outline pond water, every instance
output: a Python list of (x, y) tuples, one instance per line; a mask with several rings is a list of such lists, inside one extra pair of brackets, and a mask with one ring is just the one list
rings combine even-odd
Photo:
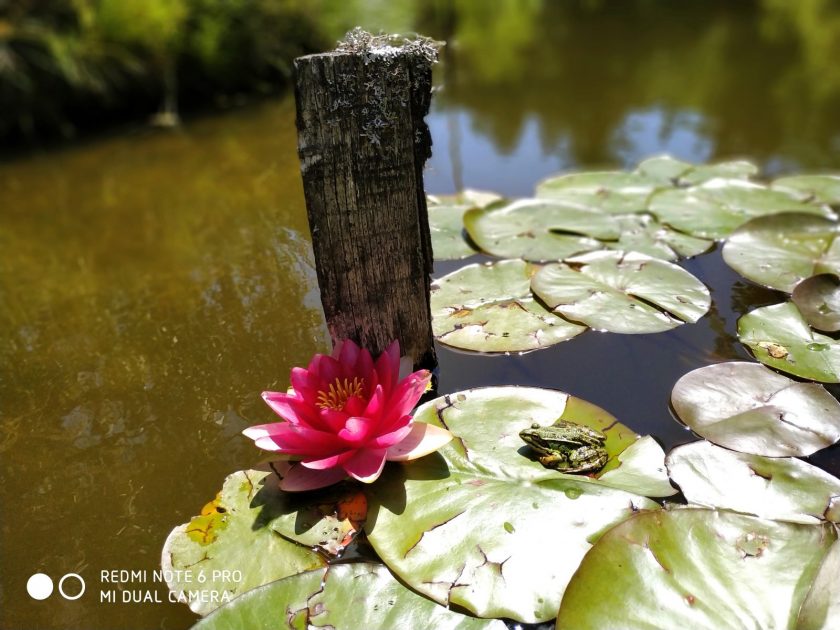
[[(168, 531), (198, 512), (230, 472), (255, 465), (262, 457), (240, 433), (245, 426), (273, 419), (258, 393), (286, 387), (289, 369), (328, 347), (313, 269), (296, 153), (293, 101), (286, 97), (226, 113), (190, 119), (180, 131), (162, 132), (141, 128), (0, 164), (0, 319), (2, 323), (0, 541), (0, 627), (10, 628), (186, 628), (196, 618), (181, 604), (167, 603), (165, 586), (150, 579)], [(359, 14), (364, 26), (416, 30), (451, 42), (435, 79), (441, 87), (428, 120), (435, 145), (426, 173), (427, 191), (444, 194), (465, 186), (527, 196), (541, 177), (566, 169), (628, 166), (661, 151), (693, 162), (747, 156), (766, 173), (840, 170), (840, 69), (830, 61), (840, 39), (840, 13), (821, 2), (784, 3), (623, 3), (618, 10), (606, 3), (499, 2), (397, 3), (405, 10), (381, 17)], [(439, 348), (441, 392), (495, 384), (524, 384), (558, 388), (602, 406), (635, 430), (656, 436), (667, 449), (692, 437), (668, 412), (669, 393), (678, 376), (705, 364), (750, 356), (733, 336), (737, 316), (756, 306), (780, 301), (777, 294), (742, 281), (715, 252), (681, 263), (711, 287), (715, 306), (699, 323), (656, 335), (624, 336), (590, 332), (546, 350), (520, 356), (483, 357)], [(147, 570), (148, 577), (122, 588), (155, 591), (162, 603), (99, 603), (100, 571), (109, 569)], [(29, 599), (24, 588), (28, 577), (39, 570), (56, 578), (73, 571), (86, 578), (88, 591), (77, 601)], [(837, 475), (840, 461), (836, 447), (812, 459)], [(436, 276), (462, 264), (437, 264)]]

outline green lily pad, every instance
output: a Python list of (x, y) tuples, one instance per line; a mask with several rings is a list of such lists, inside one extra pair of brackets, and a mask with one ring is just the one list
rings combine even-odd
[[(204, 615), (248, 590), (291, 575), (323, 566), (325, 562), (317, 553), (280, 535), (271, 524), (282, 515), (294, 520), (294, 508), (289, 505), (288, 495), (280, 491), (266, 471), (246, 470), (235, 472), (227, 477), (217, 500), (206, 505), (205, 513), (174, 529), (165, 542), (162, 557), (162, 567), (169, 580), (167, 584), (179, 601), (187, 602), (194, 612)], [(238, 580), (231, 579), (230, 572), (236, 570), (242, 572)]]
[(772, 188), (808, 196), (818, 203), (831, 204), (840, 204), (840, 175), (797, 175), (799, 176), (784, 177), (776, 180), (771, 184)]
[(834, 332), (840, 330), (840, 277), (832, 273), (814, 275), (798, 283), (792, 293), (791, 298), (793, 302), (810, 325), (819, 330)]
[(771, 458), (734, 452), (703, 441), (675, 448), (667, 457), (666, 462), (671, 478), (677, 483), (689, 503), (732, 510), (770, 519), (812, 524), (826, 520), (840, 522), (840, 480), (816, 467), (796, 458)]
[(669, 261), (675, 261), (685, 257), (692, 257), (703, 253), (713, 247), (713, 241), (694, 237), (676, 231), (669, 227), (658, 222), (652, 215), (645, 213), (632, 214), (616, 216), (620, 229), (620, 235), (617, 242), (605, 242), (606, 247), (617, 250), (638, 252), (656, 258)]
[(826, 218), (798, 213), (785, 213), (753, 219), (734, 232), (723, 247), (723, 258), (727, 264), (748, 279), (762, 285), (789, 293), (803, 279), (819, 273), (840, 271), (840, 240), (836, 239), (840, 228), (837, 223)]
[(717, 444), (740, 452), (773, 457), (807, 456), (840, 440), (840, 403), (821, 386), (813, 383), (799, 383), (755, 363), (741, 362), (728, 362), (695, 369), (679, 379), (672, 390), (671, 403), (679, 419), (697, 434)]
[(629, 173), (621, 171), (603, 171), (566, 174), (545, 179), (537, 185), (536, 192), (537, 197), (565, 202), (582, 204), (597, 210), (609, 213), (629, 213), (645, 211), (648, 199), (663, 183), (657, 178), (638, 173)]
[(408, 628), (423, 627), (459, 630), (504, 630), (504, 624), (497, 620), (477, 619), (448, 610), (405, 588), (381, 565), (365, 563), (352, 563), (332, 566), (295, 575), (249, 591), (232, 602), (222, 607), (193, 626), (194, 630), (274, 630), (281, 627), (296, 628), (332, 628), (336, 630), (357, 630), (363, 628)]
[(644, 176), (660, 179), (667, 183), (679, 185), (688, 185), (699, 184), (715, 178), (746, 179), (758, 174), (759, 170), (757, 166), (749, 162), (741, 160), (707, 164), (696, 165), (666, 156), (657, 156), (641, 162), (636, 172)]
[(840, 343), (832, 338), (812, 331), (794, 303), (787, 302), (756, 309), (741, 317), (738, 321), (737, 331), (739, 340), (749, 348), (756, 359), (769, 366), (791, 374), (812, 380), (830, 383), (840, 382)]
[(633, 252), (599, 251), (568, 259), (562, 264), (548, 264), (535, 274), (531, 284), (533, 292), (551, 309), (574, 321), (580, 322), (598, 330), (628, 334), (660, 332), (674, 328), (686, 322), (695, 322), (707, 312), (711, 302), (708, 289), (690, 273), (673, 264)]
[(464, 225), (472, 240), (486, 253), (505, 258), (521, 258), (532, 261), (560, 260), (574, 254), (601, 248), (600, 238), (618, 239), (620, 229), (614, 217), (582, 206), (575, 206), (545, 199), (522, 199), (509, 204), (485, 209), (473, 209), (464, 214)]
[(639, 514), (604, 534), (586, 556), (566, 591), (557, 620), (557, 628), (621, 628), (625, 630), (660, 628), (683, 628), (717, 630), (724, 628), (791, 628), (825, 557), (837, 535), (831, 524), (809, 525), (772, 521), (734, 513), (699, 509), (678, 509)]
[(665, 497), (676, 494), (677, 490), (671, 485), (665, 465), (665, 455), (658, 443), (651, 436), (645, 436), (640, 438), (617, 455), (618, 464), (597, 475), (598, 480), (612, 487), (620, 489), (650, 497)]
[(827, 207), (803, 201), (799, 198), (783, 191), (770, 189), (759, 184), (738, 179), (713, 179), (685, 189), (667, 189), (656, 193), (650, 199), (649, 210), (661, 221), (677, 230), (697, 237), (713, 239), (723, 239), (744, 223), (755, 217), (786, 212), (798, 212), (833, 218), (833, 214)]
[(571, 338), (583, 332), (586, 328), (568, 321), (548, 311), (533, 298), (530, 289), (530, 278), (536, 268), (521, 260), (504, 260), (493, 263), (468, 265), (433, 282), (431, 293), (432, 332), (441, 343), (462, 349), (485, 352), (521, 352), (549, 346)]
[(823, 560), (821, 567), (800, 610), (796, 625), (796, 630), (822, 630), (831, 627), (840, 617), (840, 582), (837, 578), (840, 573), (840, 541), (835, 541)]
[(607, 435), (606, 449), (613, 457), (637, 436), (598, 407), (560, 392), (532, 388), (506, 387), (471, 390), (438, 398), (419, 407), (414, 420), (447, 427), (456, 438), (436, 454), (389, 469), (371, 489), (373, 494), (367, 528), (370, 543), (390, 569), (413, 589), (445, 605), (462, 607), (482, 617), (507, 617), (531, 624), (555, 617), (565, 587), (586, 552), (601, 533), (640, 509), (657, 509), (657, 505), (645, 497), (608, 487), (597, 479), (560, 473), (543, 467), (517, 434), (534, 423), (548, 425), (560, 418), (600, 429)]
[(434, 256), (435, 260), (455, 260), (465, 258), (478, 252), (464, 238), (463, 214), (473, 208), (483, 208), (502, 199), (498, 194), (467, 189), (456, 195), (446, 196), (427, 196), (428, 216)]

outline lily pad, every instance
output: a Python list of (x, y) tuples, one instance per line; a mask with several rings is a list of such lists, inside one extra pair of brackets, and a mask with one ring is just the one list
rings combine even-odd
[(534, 423), (548, 425), (561, 418), (602, 430), (607, 435), (606, 450), (613, 457), (637, 436), (600, 408), (560, 392), (532, 388), (506, 387), (471, 390), (442, 397), (420, 406), (414, 420), (448, 427), (456, 439), (435, 454), (391, 469), (371, 488), (373, 494), (367, 528), (369, 540), (386, 565), (413, 589), (445, 605), (460, 606), (482, 617), (507, 617), (531, 624), (555, 617), (564, 589), (584, 554), (602, 532), (641, 509), (655, 509), (659, 506), (645, 497), (608, 487), (596, 479), (559, 473), (543, 467), (517, 434)]
[(502, 621), (472, 618), (446, 609), (404, 587), (381, 565), (365, 563), (337, 565), (292, 576), (252, 590), (226, 605), (193, 626), (194, 630), (274, 630), (281, 627), (296, 628), (332, 628), (336, 630), (357, 630), (361, 628), (408, 628), (423, 627), (464, 630), (505, 630)]
[(607, 213), (627, 213), (640, 212), (646, 209), (648, 200), (653, 192), (665, 184), (659, 179), (642, 174), (619, 171), (573, 173), (547, 178), (538, 184), (536, 190), (537, 197), (572, 203), (582, 204)]
[(713, 247), (713, 241), (694, 237), (676, 231), (669, 227), (658, 222), (652, 215), (645, 213), (622, 215), (616, 216), (620, 229), (620, 235), (617, 242), (605, 242), (605, 246), (611, 249), (638, 252), (656, 258), (669, 261), (675, 261), (685, 257), (692, 257), (703, 253)]
[(697, 434), (717, 444), (740, 452), (773, 457), (806, 456), (830, 445), (840, 439), (840, 403), (821, 386), (813, 383), (799, 383), (755, 363), (741, 362), (728, 362), (695, 369), (679, 379), (672, 390), (671, 403), (679, 419)]
[(455, 260), (465, 258), (477, 252), (464, 237), (463, 214), (473, 208), (482, 208), (501, 200), (501, 196), (494, 193), (467, 189), (456, 195), (446, 196), (428, 196), (427, 200), (429, 224), (435, 260)]
[[(178, 600), (187, 602), (194, 612), (204, 615), (244, 592), (272, 581), (322, 566), (326, 563), (317, 553), (278, 534), (271, 524), (281, 515), (288, 515), (295, 511), (288, 503), (288, 495), (279, 490), (275, 483), (267, 482), (270, 474), (264, 471), (246, 470), (233, 473), (227, 477), (217, 500), (207, 512), (176, 528), (169, 534), (162, 551), (162, 568), (171, 579), (166, 583)], [(241, 571), (241, 579), (233, 581), (227, 571)]]
[(676, 494), (677, 490), (670, 484), (668, 474), (664, 463), (665, 455), (658, 443), (650, 436), (645, 436), (640, 438), (617, 455), (618, 465), (613, 461), (614, 468), (607, 469), (598, 475), (598, 479), (609, 486), (650, 497), (665, 497)]
[(840, 480), (816, 467), (796, 458), (771, 458), (734, 452), (703, 441), (680, 446), (672, 451), (665, 460), (671, 477), (680, 487), (687, 501), (709, 507), (728, 509), (765, 518), (810, 524), (817, 524), (824, 520), (840, 522)]
[(461, 349), (486, 352), (521, 352), (546, 347), (574, 337), (584, 331), (585, 327), (568, 321), (548, 311), (534, 300), (530, 290), (530, 278), (536, 267), (521, 260), (506, 260), (493, 263), (468, 265), (432, 283), (431, 306), (433, 333), (440, 342)]
[(583, 207), (542, 199), (524, 199), (509, 204), (485, 209), (473, 209), (464, 214), (464, 225), (472, 240), (486, 253), (505, 258), (521, 258), (532, 261), (560, 260), (574, 254), (601, 248), (600, 238), (617, 239), (620, 231), (618, 223), (609, 215)]
[(734, 232), (723, 248), (723, 258), (727, 264), (748, 279), (762, 285), (789, 293), (803, 279), (819, 273), (840, 271), (840, 242), (837, 238), (840, 228), (836, 222), (820, 217), (798, 213), (785, 213), (753, 219)]
[[(789, 628), (795, 619), (825, 556), (837, 535), (831, 524), (806, 525), (765, 520), (735, 513), (700, 509), (678, 509), (640, 514), (605, 533), (585, 558), (565, 594), (557, 620), (557, 628), (620, 628), (628, 630), (658, 628), (683, 628), (717, 630), (721, 628)], [(609, 605), (616, 600), (616, 594), (620, 594), (620, 605)]]
[(698, 184), (716, 178), (732, 178), (745, 179), (758, 174), (759, 170), (757, 166), (749, 162), (741, 160), (697, 165), (675, 159), (669, 156), (657, 156), (641, 162), (636, 172), (645, 176), (660, 179), (673, 185), (687, 185)]
[(840, 277), (832, 273), (814, 275), (798, 283), (792, 293), (792, 300), (808, 323), (819, 330), (834, 332), (840, 330)]
[(738, 179), (723, 179), (717, 178), (689, 188), (663, 190), (650, 197), (649, 210), (662, 222), (680, 231), (697, 237), (713, 239), (723, 239), (744, 223), (755, 217), (786, 212), (798, 212), (833, 218), (834, 214), (827, 207), (803, 201), (799, 197), (783, 191), (770, 189), (759, 184)]
[(769, 366), (807, 379), (830, 383), (840, 382), (840, 343), (830, 337), (815, 332), (810, 328), (794, 303), (788, 302), (755, 309), (738, 319), (737, 329), (739, 340), (749, 347), (756, 359)]
[(836, 540), (824, 558), (818, 574), (800, 610), (796, 625), (796, 630), (821, 630), (829, 628), (840, 618), (840, 582), (837, 578), (840, 573), (840, 542)]
[(800, 175), (777, 179), (771, 184), (772, 188), (807, 195), (818, 203), (835, 204), (840, 204), (840, 175)]
[(533, 292), (551, 309), (574, 321), (580, 322), (598, 330), (630, 334), (659, 332), (671, 329), (687, 322), (695, 322), (707, 312), (711, 302), (708, 289), (690, 273), (673, 264), (633, 252), (599, 251), (568, 259), (562, 264), (548, 264), (535, 274), (531, 284)]

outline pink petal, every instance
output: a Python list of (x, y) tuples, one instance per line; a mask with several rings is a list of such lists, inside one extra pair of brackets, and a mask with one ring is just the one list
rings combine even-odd
[(291, 370), (291, 386), (301, 399), (313, 401), (317, 396), (317, 392), (321, 387), (321, 381), (317, 374), (302, 368), (296, 367)]
[(348, 444), (357, 446), (363, 443), (370, 434), (371, 426), (369, 419), (362, 417), (351, 417), (346, 420), (345, 426), (342, 430), (338, 432), (338, 436)]
[(311, 457), (321, 457), (334, 454), (346, 449), (345, 444), (334, 434), (315, 430), (285, 422), (281, 422), (268, 425), (261, 425), (247, 429), (242, 433), (255, 440), (257, 446), (266, 450), (280, 451), (288, 454), (305, 455)]
[(385, 435), (401, 429), (410, 425), (412, 419), (411, 415), (407, 414), (403, 416), (393, 418), (387, 423), (383, 422), (378, 425), (376, 432), (377, 435)]
[(285, 420), (293, 424), (302, 424), (307, 425), (318, 424), (313, 408), (295, 395), (291, 395), (279, 392), (271, 392), (267, 391), (262, 393), (262, 397), (273, 411)]
[(368, 402), (363, 414), (357, 414), (373, 419), (378, 419), (382, 414), (383, 409), (385, 405), (385, 395), (381, 385), (377, 385), (373, 392), (372, 396)]
[(376, 360), (375, 367), (378, 377), (378, 381), (382, 386), (385, 393), (389, 395), (393, 387), (397, 384), (399, 377), (399, 343), (395, 339)]
[(342, 367), (345, 377), (356, 373), (356, 362), (359, 356), (360, 348), (352, 340), (348, 339), (338, 343), (334, 350), (333, 357), (337, 358)]
[(449, 442), (453, 437), (449, 431), (433, 425), (419, 422), (414, 422), (407, 437), (397, 444), (388, 448), (386, 456), (389, 461), (405, 461), (419, 458), (437, 450)]
[(319, 410), (319, 415), (325, 429), (336, 434), (342, 429), (343, 429), (349, 416), (349, 414), (343, 411), (340, 411), (329, 408), (326, 408)]
[(381, 474), (385, 461), (386, 449), (358, 449), (353, 456), (343, 463), (343, 468), (349, 475), (358, 480), (367, 483), (374, 481)]
[[(400, 442), (406, 438), (412, 430), (412, 426), (407, 422), (404, 426), (389, 433), (383, 434), (378, 436), (373, 440), (369, 442), (369, 448), (388, 448)], [(410, 421), (410, 417), (407, 417)]]
[(364, 413), (367, 403), (366, 399), (356, 396), (351, 396), (346, 402), (343, 409), (344, 413), (350, 416), (355, 416), (368, 415)]
[(343, 480), (347, 475), (345, 471), (340, 467), (323, 470), (317, 470), (306, 468), (300, 465), (294, 465), (289, 470), (281, 481), (279, 486), (282, 490), (291, 492), (311, 490), (328, 486)]
[(362, 349), (357, 360), (355, 368), (355, 373), (365, 380), (366, 384), (371, 388), (367, 390), (368, 393), (372, 391), (378, 381), (374, 367), (374, 363), (369, 351), (366, 349)]
[(306, 468), (322, 470), (335, 467), (345, 462), (353, 455), (354, 451), (345, 451), (345, 452), (320, 459), (314, 459), (304, 460), (299, 463)]
[(426, 370), (421, 370), (411, 374), (405, 379), (398, 384), (387, 403), (386, 408), (386, 416), (383, 418), (384, 422), (403, 416), (410, 412), (422, 396), (428, 383), (431, 378), (431, 373)]
[(334, 358), (329, 356), (320, 355), (320, 358), (316, 367), (317, 373), (324, 385), (328, 385), (337, 379), (344, 376), (340, 363)]

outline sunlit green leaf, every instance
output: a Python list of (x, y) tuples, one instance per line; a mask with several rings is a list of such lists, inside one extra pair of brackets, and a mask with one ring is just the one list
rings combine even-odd
[(799, 282), (794, 289), (790, 297), (808, 323), (819, 330), (833, 332), (840, 330), (840, 277), (832, 273), (814, 275)]
[[(276, 518), (296, 511), (287, 494), (280, 491), (275, 482), (277, 477), (264, 471), (247, 470), (235, 472), (227, 477), (214, 509), (225, 525), (212, 538), (198, 539), (190, 533), (198, 526), (204, 531), (206, 523), (193, 521), (175, 528), (168, 536), (162, 554), (162, 569), (173, 579), (166, 583), (180, 601), (190, 601), (190, 607), (194, 612), (204, 615), (233, 598), (255, 587), (298, 573), (323, 566), (325, 561), (311, 550), (278, 534), (272, 526)], [(241, 571), (241, 580), (233, 580), (226, 571)], [(199, 579), (200, 570), (206, 581)]]
[(740, 452), (776, 457), (809, 455), (836, 442), (840, 437), (840, 404), (820, 385), (813, 383), (799, 383), (755, 363), (741, 362), (728, 362), (695, 369), (679, 379), (672, 390), (671, 403), (679, 419), (696, 433), (712, 442)]
[(840, 382), (840, 343), (832, 338), (813, 331), (802, 316), (795, 304), (788, 302), (754, 309), (739, 319), (737, 329), (739, 340), (748, 347), (757, 359), (768, 366), (802, 377), (816, 381), (833, 383)]
[(418, 628), (422, 627), (461, 630), (504, 630), (505, 626), (501, 621), (472, 618), (449, 610), (405, 588), (381, 564), (353, 563), (333, 566), (292, 576), (252, 590), (214, 612), (194, 626), (194, 630), (275, 630), (279, 628), (331, 628), (335, 630), (356, 630), (364, 628)]
[(610, 242), (605, 242), (605, 246), (611, 249), (638, 252), (656, 258), (669, 261), (675, 261), (684, 257), (692, 257), (700, 254), (711, 248), (714, 243), (710, 240), (693, 237), (676, 231), (669, 227), (658, 222), (652, 215), (643, 213), (616, 216), (621, 231), (618, 241)]
[(696, 165), (666, 156), (659, 156), (645, 160), (639, 164), (636, 172), (642, 175), (659, 179), (666, 183), (684, 185), (698, 184), (716, 178), (729, 178), (746, 179), (759, 173), (757, 166), (746, 161), (734, 161)]
[(629, 213), (645, 211), (650, 196), (656, 189), (664, 185), (658, 178), (636, 173), (618, 171), (573, 173), (549, 178), (537, 184), (536, 193), (537, 197), (556, 200), (564, 202), (583, 204), (589, 207), (609, 213)]
[(637, 437), (600, 408), (560, 392), (529, 388), (506, 387), (471, 390), (443, 397), (422, 405), (414, 420), (448, 427), (456, 439), (437, 453), (391, 469), (372, 487), (373, 498), (367, 527), (371, 544), (388, 566), (412, 588), (443, 604), (460, 606), (480, 616), (507, 617), (526, 622), (544, 621), (555, 616), (565, 587), (586, 551), (601, 533), (639, 509), (656, 509), (656, 504), (638, 495), (607, 487), (604, 482), (579, 475), (564, 474), (544, 468), (517, 434), (534, 423), (548, 426), (560, 418), (602, 430), (607, 436), (606, 449), (613, 457)]
[(739, 453), (718, 447), (705, 440), (678, 447), (670, 452), (665, 462), (671, 477), (679, 486), (687, 501), (709, 507), (723, 508), (771, 519), (811, 524), (818, 523), (823, 520), (840, 521), (840, 480), (818, 468), (796, 458), (774, 458)]
[(795, 626), (796, 630), (818, 630), (831, 629), (840, 617), (840, 580), (837, 579), (840, 574), (840, 541), (835, 541), (823, 560), (821, 567), (801, 608)]
[(429, 224), (435, 260), (454, 260), (464, 258), (476, 253), (475, 249), (470, 245), (464, 237), (463, 214), (471, 208), (482, 208), (501, 199), (498, 194), (467, 189), (456, 195), (438, 196), (429, 195), (427, 199)]
[(678, 509), (639, 514), (605, 533), (586, 556), (566, 591), (557, 620), (557, 628), (621, 628), (625, 630), (649, 630), (653, 628), (678, 628), (710, 630), (725, 628), (789, 628), (795, 619), (828, 550), (838, 536), (831, 524), (807, 525), (772, 521), (729, 512), (695, 509)]
[(819, 203), (834, 204), (840, 203), (840, 175), (798, 175), (777, 179), (772, 184), (772, 188), (810, 196)]
[(475, 264), (464, 267), (432, 283), (431, 300), (432, 323), (434, 336), (444, 344), (468, 350), (488, 352), (511, 352), (538, 349), (572, 338), (584, 331), (585, 327), (568, 321), (548, 311), (533, 299), (530, 289), (530, 277), (534, 270), (534, 266), (520, 260), (506, 260), (488, 264)]
[(609, 469), (597, 476), (598, 480), (612, 487), (651, 497), (664, 497), (673, 495), (678, 491), (670, 484), (668, 474), (664, 464), (664, 453), (658, 443), (651, 436), (643, 436), (617, 455), (618, 462), (615, 468)]
[(837, 223), (822, 217), (797, 213), (784, 213), (776, 215), (753, 219), (736, 230), (723, 247), (723, 257), (727, 264), (745, 277), (759, 284), (790, 293), (799, 281), (815, 274), (840, 271), (840, 242), (837, 238), (839, 228)]
[(583, 323), (597, 330), (624, 333), (648, 333), (668, 330), (687, 322), (695, 322), (706, 313), (710, 305), (710, 296), (707, 288), (690, 273), (673, 264), (636, 253), (601, 251), (570, 258), (563, 264), (548, 264), (537, 272), (532, 281), (532, 290), (550, 308), (569, 319)]

